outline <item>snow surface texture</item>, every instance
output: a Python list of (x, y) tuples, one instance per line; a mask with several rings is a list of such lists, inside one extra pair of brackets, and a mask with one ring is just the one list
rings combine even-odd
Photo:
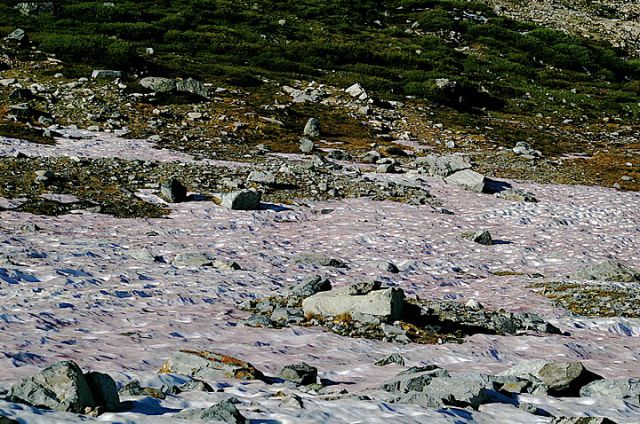
[[(517, 203), (457, 189), (429, 179), (431, 190), (455, 215), (436, 214), (430, 207), (358, 199), (319, 203), (289, 210), (231, 211), (209, 202), (174, 203), (170, 217), (161, 219), (118, 219), (105, 215), (81, 213), (50, 217), (11, 212), (0, 214), (0, 264), (0, 387), (6, 387), (57, 360), (73, 359), (86, 371), (93, 369), (110, 373), (121, 385), (134, 378), (156, 387), (177, 378), (155, 374), (171, 353), (181, 348), (218, 351), (246, 360), (268, 375), (276, 375), (284, 364), (304, 361), (318, 368), (320, 376), (353, 393), (375, 387), (404, 368), (394, 365), (379, 368), (372, 363), (391, 352), (403, 354), (408, 366), (434, 363), (453, 372), (498, 372), (527, 359), (578, 360), (607, 378), (640, 377), (640, 320), (619, 318), (597, 319), (573, 317), (526, 287), (532, 280), (517, 276), (495, 276), (488, 271), (540, 272), (548, 279), (568, 275), (581, 266), (612, 257), (640, 269), (640, 195), (595, 187), (513, 184), (535, 193), (540, 203)], [(375, 278), (404, 289), (409, 296), (465, 301), (474, 298), (489, 308), (538, 312), (572, 336), (531, 335), (512, 337), (473, 335), (462, 344), (404, 345), (344, 337), (315, 328), (256, 329), (240, 325), (246, 314), (234, 306), (242, 300), (270, 295), (318, 272), (329, 277), (336, 287)], [(100, 415), (98, 422), (174, 423), (170, 415), (185, 408), (206, 407), (232, 394), (241, 399), (240, 411), (257, 423), (547, 423), (551, 419), (534, 416), (508, 405), (483, 405), (478, 412), (454, 409), (438, 410), (350, 398), (335, 400), (302, 394), (305, 409), (281, 408), (273, 394), (285, 386), (256, 382), (218, 381), (224, 393), (188, 392), (162, 400), (144, 398), (131, 412)], [(559, 414), (607, 416), (621, 423), (638, 423), (640, 412), (618, 401), (599, 399), (560, 399), (523, 396), (523, 400)], [(95, 419), (32, 408), (0, 401), (0, 411), (29, 423), (90, 422)], [(243, 270), (220, 270), (210, 267), (177, 269), (170, 264), (176, 253), (207, 252), (221, 260), (236, 261)], [(293, 264), (292, 256), (316, 251), (348, 262), (349, 270)], [(493, 246), (480, 246), (460, 237), (461, 232), (488, 228), (499, 243)], [(23, 144), (19, 151), (69, 155), (64, 149)], [(375, 260), (392, 260), (402, 269), (398, 275), (377, 270)], [(170, 263), (152, 262), (139, 252), (143, 247)], [(79, 157), (87, 152), (75, 146), (68, 149)], [(23, 228), (28, 223), (37, 224), (42, 230)], [(143, 146), (136, 150), (143, 157), (148, 154)]]

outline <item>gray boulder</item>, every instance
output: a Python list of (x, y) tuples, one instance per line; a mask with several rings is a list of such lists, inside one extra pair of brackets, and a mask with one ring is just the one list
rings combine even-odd
[(427, 396), (431, 401), (435, 400), (436, 404), (431, 407), (451, 406), (458, 407), (471, 407), (476, 410), (482, 404), (492, 401), (494, 398), (492, 391), (487, 388), (483, 382), (475, 379), (463, 377), (435, 377), (430, 380), (429, 384), (423, 387), (422, 394)]
[(462, 170), (471, 169), (471, 164), (467, 158), (457, 155), (452, 155), (440, 156), (430, 155), (416, 159), (415, 164), (417, 166), (425, 166), (428, 170), (429, 174), (435, 176), (446, 177)]
[(196, 80), (191, 78), (187, 78), (176, 83), (176, 91), (181, 92), (193, 94), (207, 99), (209, 98), (209, 93), (207, 89), (202, 82)]
[(236, 399), (233, 398), (224, 400), (208, 408), (189, 409), (180, 412), (174, 415), (174, 418), (187, 420), (191, 421), (195, 420), (206, 421), (221, 422), (229, 424), (245, 424), (249, 422), (240, 412), (237, 408), (235, 404), (240, 402)]
[(90, 372), (85, 374), (85, 378), (94, 398), (96, 405), (105, 408), (106, 411), (117, 411), (120, 407), (120, 401), (116, 384), (112, 377), (107, 374), (96, 372)]
[(533, 149), (528, 143), (524, 142), (518, 142), (512, 150), (516, 155), (522, 156), (529, 159), (538, 158), (542, 156), (542, 153), (538, 150)]
[(299, 364), (293, 364), (284, 366), (280, 372), (279, 375), (282, 379), (293, 382), (297, 384), (304, 385), (315, 384), (317, 380), (317, 368), (311, 366), (303, 362)]
[(171, 373), (180, 374), (202, 379), (209, 379), (232, 378), (243, 380), (259, 380), (264, 379), (264, 375), (252, 365), (246, 362), (229, 356), (207, 351), (196, 351), (182, 350), (173, 354), (163, 365), (158, 373)]
[(276, 184), (276, 178), (274, 173), (267, 171), (251, 171), (247, 178), (247, 182), (258, 183), (256, 184), (272, 185)]
[(335, 316), (345, 314), (361, 314), (370, 315), (378, 318), (383, 321), (395, 321), (401, 317), (404, 303), (404, 293), (401, 289), (395, 288), (390, 288), (372, 291), (363, 295), (354, 295), (350, 294), (350, 287), (341, 287), (341, 288), (329, 291), (318, 293), (303, 300), (302, 306), (305, 314), (312, 314), (324, 316)]
[(314, 151), (315, 147), (315, 145), (312, 140), (306, 137), (305, 137), (301, 139), (301, 140), (299, 148), (302, 153), (308, 154)]
[(173, 79), (158, 77), (147, 77), (140, 80), (140, 85), (143, 87), (155, 92), (160, 93), (172, 92), (176, 90), (177, 86), (175, 81)]
[(470, 233), (463, 233), (463, 237), (476, 243), (489, 246), (494, 244), (491, 234), (488, 230), (484, 229), (485, 230), (480, 230), (476, 232)]
[(311, 265), (324, 266), (338, 268), (348, 268), (348, 265), (342, 260), (338, 258), (333, 258), (329, 256), (325, 255), (321, 253), (302, 253), (292, 258), (292, 262), (296, 264), (307, 265)]
[(171, 203), (175, 203), (184, 202), (187, 198), (187, 190), (185, 186), (176, 178), (172, 177), (162, 182), (160, 186), (160, 194), (163, 199)]
[(616, 424), (616, 422), (604, 417), (554, 417), (551, 422), (551, 424)]
[(328, 279), (323, 277), (319, 275), (315, 275), (305, 279), (301, 282), (295, 285), (289, 289), (289, 293), (294, 296), (303, 297), (308, 297), (320, 292), (328, 291), (332, 289), (331, 283)]
[(612, 282), (640, 282), (640, 272), (619, 262), (612, 260), (608, 260), (595, 265), (586, 267), (576, 272), (570, 276), (571, 279), (576, 280), (609, 281)]
[(601, 377), (585, 368), (581, 362), (554, 362), (543, 360), (532, 360), (517, 365), (499, 374), (499, 375), (514, 376), (542, 383), (550, 395), (557, 396), (578, 396), (582, 387), (596, 380), (602, 379)]
[(115, 70), (93, 70), (92, 73), (91, 77), (94, 79), (113, 79), (124, 78), (126, 74), (124, 72)]
[(261, 193), (254, 190), (240, 190), (223, 195), (221, 205), (227, 209), (240, 210), (256, 210), (260, 208)]
[(8, 41), (18, 42), (19, 43), (26, 40), (27, 36), (26, 37), (26, 32), (22, 29), (18, 28), (6, 36), (5, 39)]
[(15, 402), (24, 403), (37, 407), (76, 413), (85, 413), (85, 409), (94, 407), (96, 403), (88, 384), (79, 366), (74, 361), (63, 361), (54, 364), (29, 377), (23, 379), (11, 387), (8, 398)]
[(478, 193), (482, 193), (485, 189), (486, 180), (484, 176), (476, 172), (469, 169), (465, 169), (454, 173), (445, 178), (445, 182), (448, 184), (454, 185), (462, 188), (468, 190)]
[(520, 202), (524, 202), (537, 203), (538, 201), (534, 194), (528, 191), (522, 189), (508, 188), (510, 189), (503, 190), (496, 193), (496, 197), (504, 200)]
[(40, 1), (38, 2), (21, 2), (16, 4), (14, 8), (18, 10), (21, 14), (26, 15), (31, 15), (43, 13), (52, 13), (54, 10), (54, 2), (48, 2)]
[(441, 377), (449, 377), (450, 375), (446, 370), (434, 365), (428, 365), (421, 367), (412, 367), (400, 373), (393, 378), (384, 383), (380, 388), (384, 390), (396, 394), (402, 394), (412, 392), (422, 392), (426, 386), (428, 386), (434, 378)]
[(196, 268), (200, 267), (213, 266), (215, 260), (213, 256), (207, 253), (197, 252), (186, 252), (177, 254), (173, 261), (172, 260), (172, 265), (179, 268)]
[(401, 355), (397, 353), (393, 353), (388, 355), (381, 359), (375, 362), (375, 365), (380, 366), (385, 366), (393, 363), (396, 364), (403, 366), (405, 365), (405, 359)]
[(310, 118), (307, 122), (304, 128), (304, 135), (310, 137), (316, 138), (320, 136), (321, 132), (321, 129), (319, 120), (315, 118)]
[(588, 384), (580, 389), (580, 397), (601, 397), (619, 399), (623, 399), (640, 407), (640, 379), (618, 379), (614, 380), (606, 379), (601, 379)]

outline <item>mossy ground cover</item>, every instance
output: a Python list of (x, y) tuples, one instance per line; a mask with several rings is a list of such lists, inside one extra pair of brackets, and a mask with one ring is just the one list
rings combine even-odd
[[(462, 110), (477, 109), (497, 110), (509, 113), (559, 114), (565, 117), (596, 117), (613, 114), (635, 119), (638, 115), (640, 62), (625, 59), (623, 53), (609, 46), (548, 29), (499, 17), (480, 2), (452, 1), (372, 0), (362, 1), (340, 0), (264, 1), (256, 3), (219, 0), (118, 1), (113, 8), (100, 2), (70, 0), (58, 3), (53, 14), (22, 16), (12, 8), (13, 0), (0, 5), (0, 29), (6, 32), (21, 26), (44, 51), (56, 53), (60, 59), (75, 64), (144, 70), (157, 75), (190, 76), (242, 86), (255, 86), (261, 84), (260, 75), (286, 80), (292, 78), (314, 79), (340, 86), (361, 82), (367, 89), (386, 97), (410, 95), (446, 104)], [(445, 78), (456, 81), (455, 87), (443, 89), (434, 81)], [(154, 47), (155, 55), (144, 54), (147, 47)]]

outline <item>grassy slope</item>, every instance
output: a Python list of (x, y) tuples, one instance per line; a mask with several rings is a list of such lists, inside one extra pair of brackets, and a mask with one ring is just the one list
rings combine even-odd
[[(7, 32), (18, 26), (23, 27), (42, 48), (77, 66), (145, 69), (150, 73), (177, 76), (191, 76), (238, 85), (258, 85), (258, 74), (286, 81), (291, 78), (313, 79), (342, 86), (359, 81), (369, 90), (385, 97), (412, 95), (467, 110), (480, 108), (507, 113), (532, 115), (540, 113), (566, 118), (617, 116), (633, 121), (639, 117), (640, 62), (626, 60), (622, 53), (605, 45), (496, 16), (481, 3), (460, 1), (364, 0), (330, 0), (268, 1), (240, 3), (228, 0), (166, 0), (162, 1), (117, 1), (115, 7), (105, 7), (102, 2), (67, 1), (57, 7), (56, 15), (20, 16), (7, 4), (0, 5), (0, 30)], [(436, 78), (446, 78), (457, 81), (456, 89), (439, 89), (434, 82)], [(145, 57), (144, 49), (152, 46), (157, 54)], [(408, 32), (414, 22), (419, 26)]]

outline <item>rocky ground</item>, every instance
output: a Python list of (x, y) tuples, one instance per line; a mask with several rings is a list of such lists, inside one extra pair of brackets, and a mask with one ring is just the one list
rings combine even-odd
[[(449, 110), (412, 99), (401, 102), (372, 98), (363, 86), (335, 87), (300, 81), (285, 86), (270, 80), (254, 91), (99, 70), (82, 78), (65, 77), (65, 65), (43, 53), (18, 58), (6, 47), (0, 79), (0, 353), (0, 422), (145, 422), (364, 423), (387, 422), (636, 423), (640, 416), (639, 334), (640, 204), (637, 126), (610, 116), (588, 127), (562, 116), (528, 119), (487, 114), (479, 118), (480, 126), (468, 126)], [(525, 137), (516, 144), (498, 134), (514, 127), (544, 140), (532, 147)]]

